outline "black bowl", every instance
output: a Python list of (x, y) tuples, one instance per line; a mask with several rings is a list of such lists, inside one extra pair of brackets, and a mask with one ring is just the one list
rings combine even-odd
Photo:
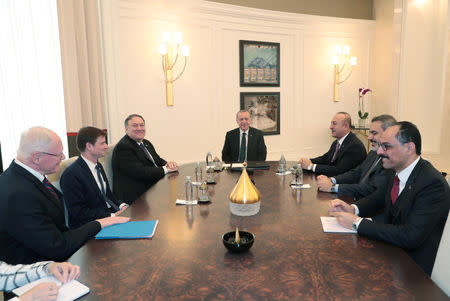
[(235, 231), (234, 231), (223, 234), (222, 239), (224, 245), (230, 252), (239, 253), (247, 251), (253, 244), (255, 236), (252, 233), (244, 231), (239, 231), (240, 240), (240, 244), (236, 244), (235, 239)]

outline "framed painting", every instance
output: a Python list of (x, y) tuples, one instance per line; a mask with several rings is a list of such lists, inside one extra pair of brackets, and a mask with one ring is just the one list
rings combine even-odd
[(280, 43), (275, 43), (254, 41), (240, 40), (239, 42), (240, 64), (240, 87), (251, 86), (269, 86), (280, 87)]
[(252, 119), (251, 126), (262, 131), (266, 135), (280, 135), (280, 92), (240, 92), (240, 109), (249, 111)]

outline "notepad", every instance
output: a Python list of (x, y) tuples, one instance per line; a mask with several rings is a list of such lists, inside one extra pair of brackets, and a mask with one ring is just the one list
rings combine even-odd
[(116, 224), (102, 229), (95, 237), (97, 239), (127, 239), (148, 238), (152, 238), (155, 232), (159, 220), (152, 220), (150, 221), (133, 221), (121, 224)]
[(320, 217), (322, 223), (323, 231), (327, 233), (357, 233), (357, 231), (352, 229), (348, 229), (339, 224), (336, 217), (327, 217), (321, 216), (323, 217)]
[(34, 287), (39, 284), (45, 282), (53, 282), (57, 284), (59, 288), (58, 293), (57, 301), (71, 301), (77, 299), (86, 294), (90, 291), (90, 289), (76, 280), (72, 280), (64, 284), (63, 284), (53, 276), (48, 276), (50, 277), (45, 277), (15, 289), (13, 291), (16, 295), (20, 296)]

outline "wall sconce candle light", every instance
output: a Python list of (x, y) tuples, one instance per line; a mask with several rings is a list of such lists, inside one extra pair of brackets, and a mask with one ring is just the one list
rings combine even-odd
[[(350, 56), (350, 48), (348, 45), (342, 46), (338, 45), (340, 46), (336, 46), (335, 54), (332, 62), (334, 66), (334, 95), (333, 99), (335, 102), (339, 101), (339, 95), (338, 91), (339, 85), (346, 81), (352, 73), (353, 67), (356, 63), (357, 59), (353, 56)], [(340, 75), (347, 66), (348, 74), (344, 80), (340, 81)]]
[[(163, 32), (163, 44), (159, 44), (158, 50), (162, 57), (162, 67), (164, 72), (166, 84), (166, 102), (167, 106), (173, 106), (173, 82), (177, 80), (181, 76), (185, 70), (187, 61), (187, 57), (189, 56), (189, 46), (182, 44), (182, 32)], [(180, 73), (174, 78), (174, 68), (180, 56), (183, 57), (184, 61), (182, 69)]]

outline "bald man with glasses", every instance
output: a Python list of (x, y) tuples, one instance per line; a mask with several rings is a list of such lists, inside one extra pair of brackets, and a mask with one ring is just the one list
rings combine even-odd
[(113, 224), (127, 222), (130, 218), (120, 217), (108, 217), (89, 222), (75, 229), (69, 230), (66, 226), (66, 219), (64, 209), (64, 201), (61, 193), (47, 181), (46, 175), (57, 172), (61, 160), (65, 158), (61, 140), (55, 132), (42, 127), (33, 127), (24, 132), (21, 138), (17, 156), (5, 172), (0, 175), (0, 237), (0, 260), (12, 264), (26, 264), (46, 260), (62, 261), (66, 260), (90, 239), (94, 237), (102, 228)]

